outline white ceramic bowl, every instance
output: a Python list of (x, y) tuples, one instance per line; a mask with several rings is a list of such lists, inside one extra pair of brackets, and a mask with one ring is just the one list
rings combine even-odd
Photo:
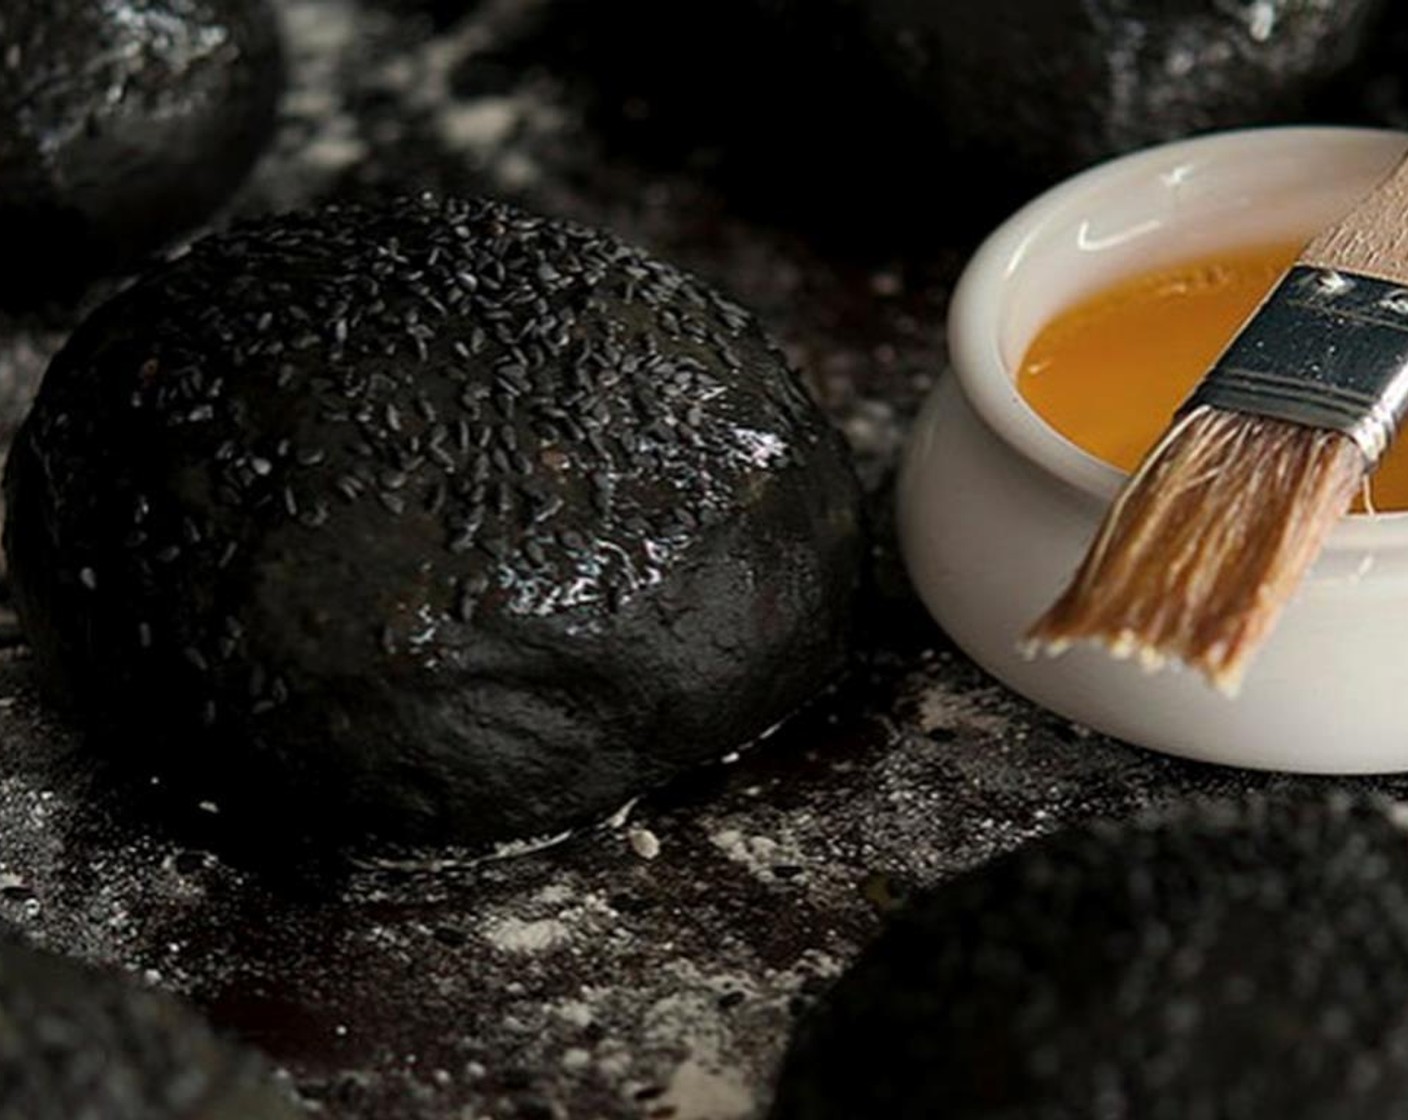
[(901, 546), (914, 584), (939, 623), (972, 658), (1012, 688), (1054, 711), (1133, 743), (1192, 758), (1263, 769), (1345, 773), (1408, 771), (1408, 515), (1354, 516), (1337, 527), (1320, 559), (1250, 669), (1238, 698), (1227, 700), (1190, 671), (1168, 670), (1152, 675), (1090, 647), (1028, 661), (1016, 651), (1020, 635), (1058, 593), (1078, 562), (1123, 476), (1055, 433), (1018, 397), (1014, 373), (1029, 341), (1043, 324), (1075, 299), (1118, 278), (1232, 245), (1307, 235), (1345, 210), (1391, 168), (1408, 144), (1408, 135), (1359, 129), (1285, 128), (1223, 133), (1154, 148), (1096, 167), (1043, 194), (1000, 227), (975, 254), (956, 289), (949, 318), (950, 366), (919, 415), (902, 463), (897, 503)]

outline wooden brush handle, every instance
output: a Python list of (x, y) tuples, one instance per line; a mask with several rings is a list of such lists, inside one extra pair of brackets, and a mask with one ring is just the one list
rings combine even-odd
[(1408, 156), (1404, 157), (1388, 177), (1341, 219), (1315, 236), (1300, 256), (1299, 263), (1311, 266), (1362, 274), (1408, 286)]

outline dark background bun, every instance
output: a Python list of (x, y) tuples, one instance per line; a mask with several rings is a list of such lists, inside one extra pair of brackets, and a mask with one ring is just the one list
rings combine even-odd
[(252, 1052), (216, 1036), (195, 1011), (170, 995), (144, 986), (115, 969), (100, 969), (24, 946), (10, 929), (0, 931), (0, 1120), (73, 1120), (77, 1117), (100, 1117), (104, 1120), (291, 1120), (303, 1114), (288, 1095), (271, 1084), (267, 1065)]
[(1255, 799), (1190, 806), (1134, 823), (1096, 825), (1037, 842), (911, 901), (798, 1032), (780, 1082), (772, 1120), (853, 1120), (857, 1117), (1050, 1120), (1102, 1116), (1178, 1120), (1194, 1117), (1282, 1117), (1286, 1120), (1372, 1120), (1399, 1112), (1408, 1089), (1403, 1059), (1408, 1034), (1408, 843), (1381, 803)]
[(0, 243), (6, 263), (0, 270), (0, 307), (30, 306), (49, 298), (74, 298), (95, 275), (128, 269), (210, 215), (235, 190), (271, 136), (282, 83), (282, 55), (273, 11), (265, 0), (131, 0), (111, 4), (82, 0), (8, 0), (0, 10)]

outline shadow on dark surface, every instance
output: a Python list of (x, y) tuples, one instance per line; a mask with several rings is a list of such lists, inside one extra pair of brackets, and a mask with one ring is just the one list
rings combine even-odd
[(794, 23), (751, 0), (722, 0), (706, 7), (663, 4), (649, 0), (564, 0), (536, 7), (534, 21), (520, 24), (493, 52), (468, 57), (451, 78), (455, 96), (474, 97), (501, 91), (536, 70), (563, 80), (601, 142), (606, 160), (634, 162), (644, 169), (684, 173), (717, 186), (740, 215), (798, 231), (834, 251), (879, 254), (901, 249), (912, 253), (973, 239), (1031, 189), (1029, 184), (959, 174), (932, 121), (893, 92), (885, 71), (865, 52), (846, 48), (845, 36), (823, 21)]

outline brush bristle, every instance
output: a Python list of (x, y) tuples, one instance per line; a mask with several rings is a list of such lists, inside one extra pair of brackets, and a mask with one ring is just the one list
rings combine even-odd
[(1069, 587), (1028, 633), (1028, 649), (1056, 653), (1079, 641), (1103, 643), (1115, 656), (1135, 656), (1151, 670), (1174, 658), (1196, 669), (1223, 692), (1236, 693), (1247, 665), (1322, 546), (1327, 533), (1346, 512), (1365, 475), (1364, 457), (1352, 439), (1339, 433), (1203, 407), (1184, 414), (1149, 455), (1115, 502)]

